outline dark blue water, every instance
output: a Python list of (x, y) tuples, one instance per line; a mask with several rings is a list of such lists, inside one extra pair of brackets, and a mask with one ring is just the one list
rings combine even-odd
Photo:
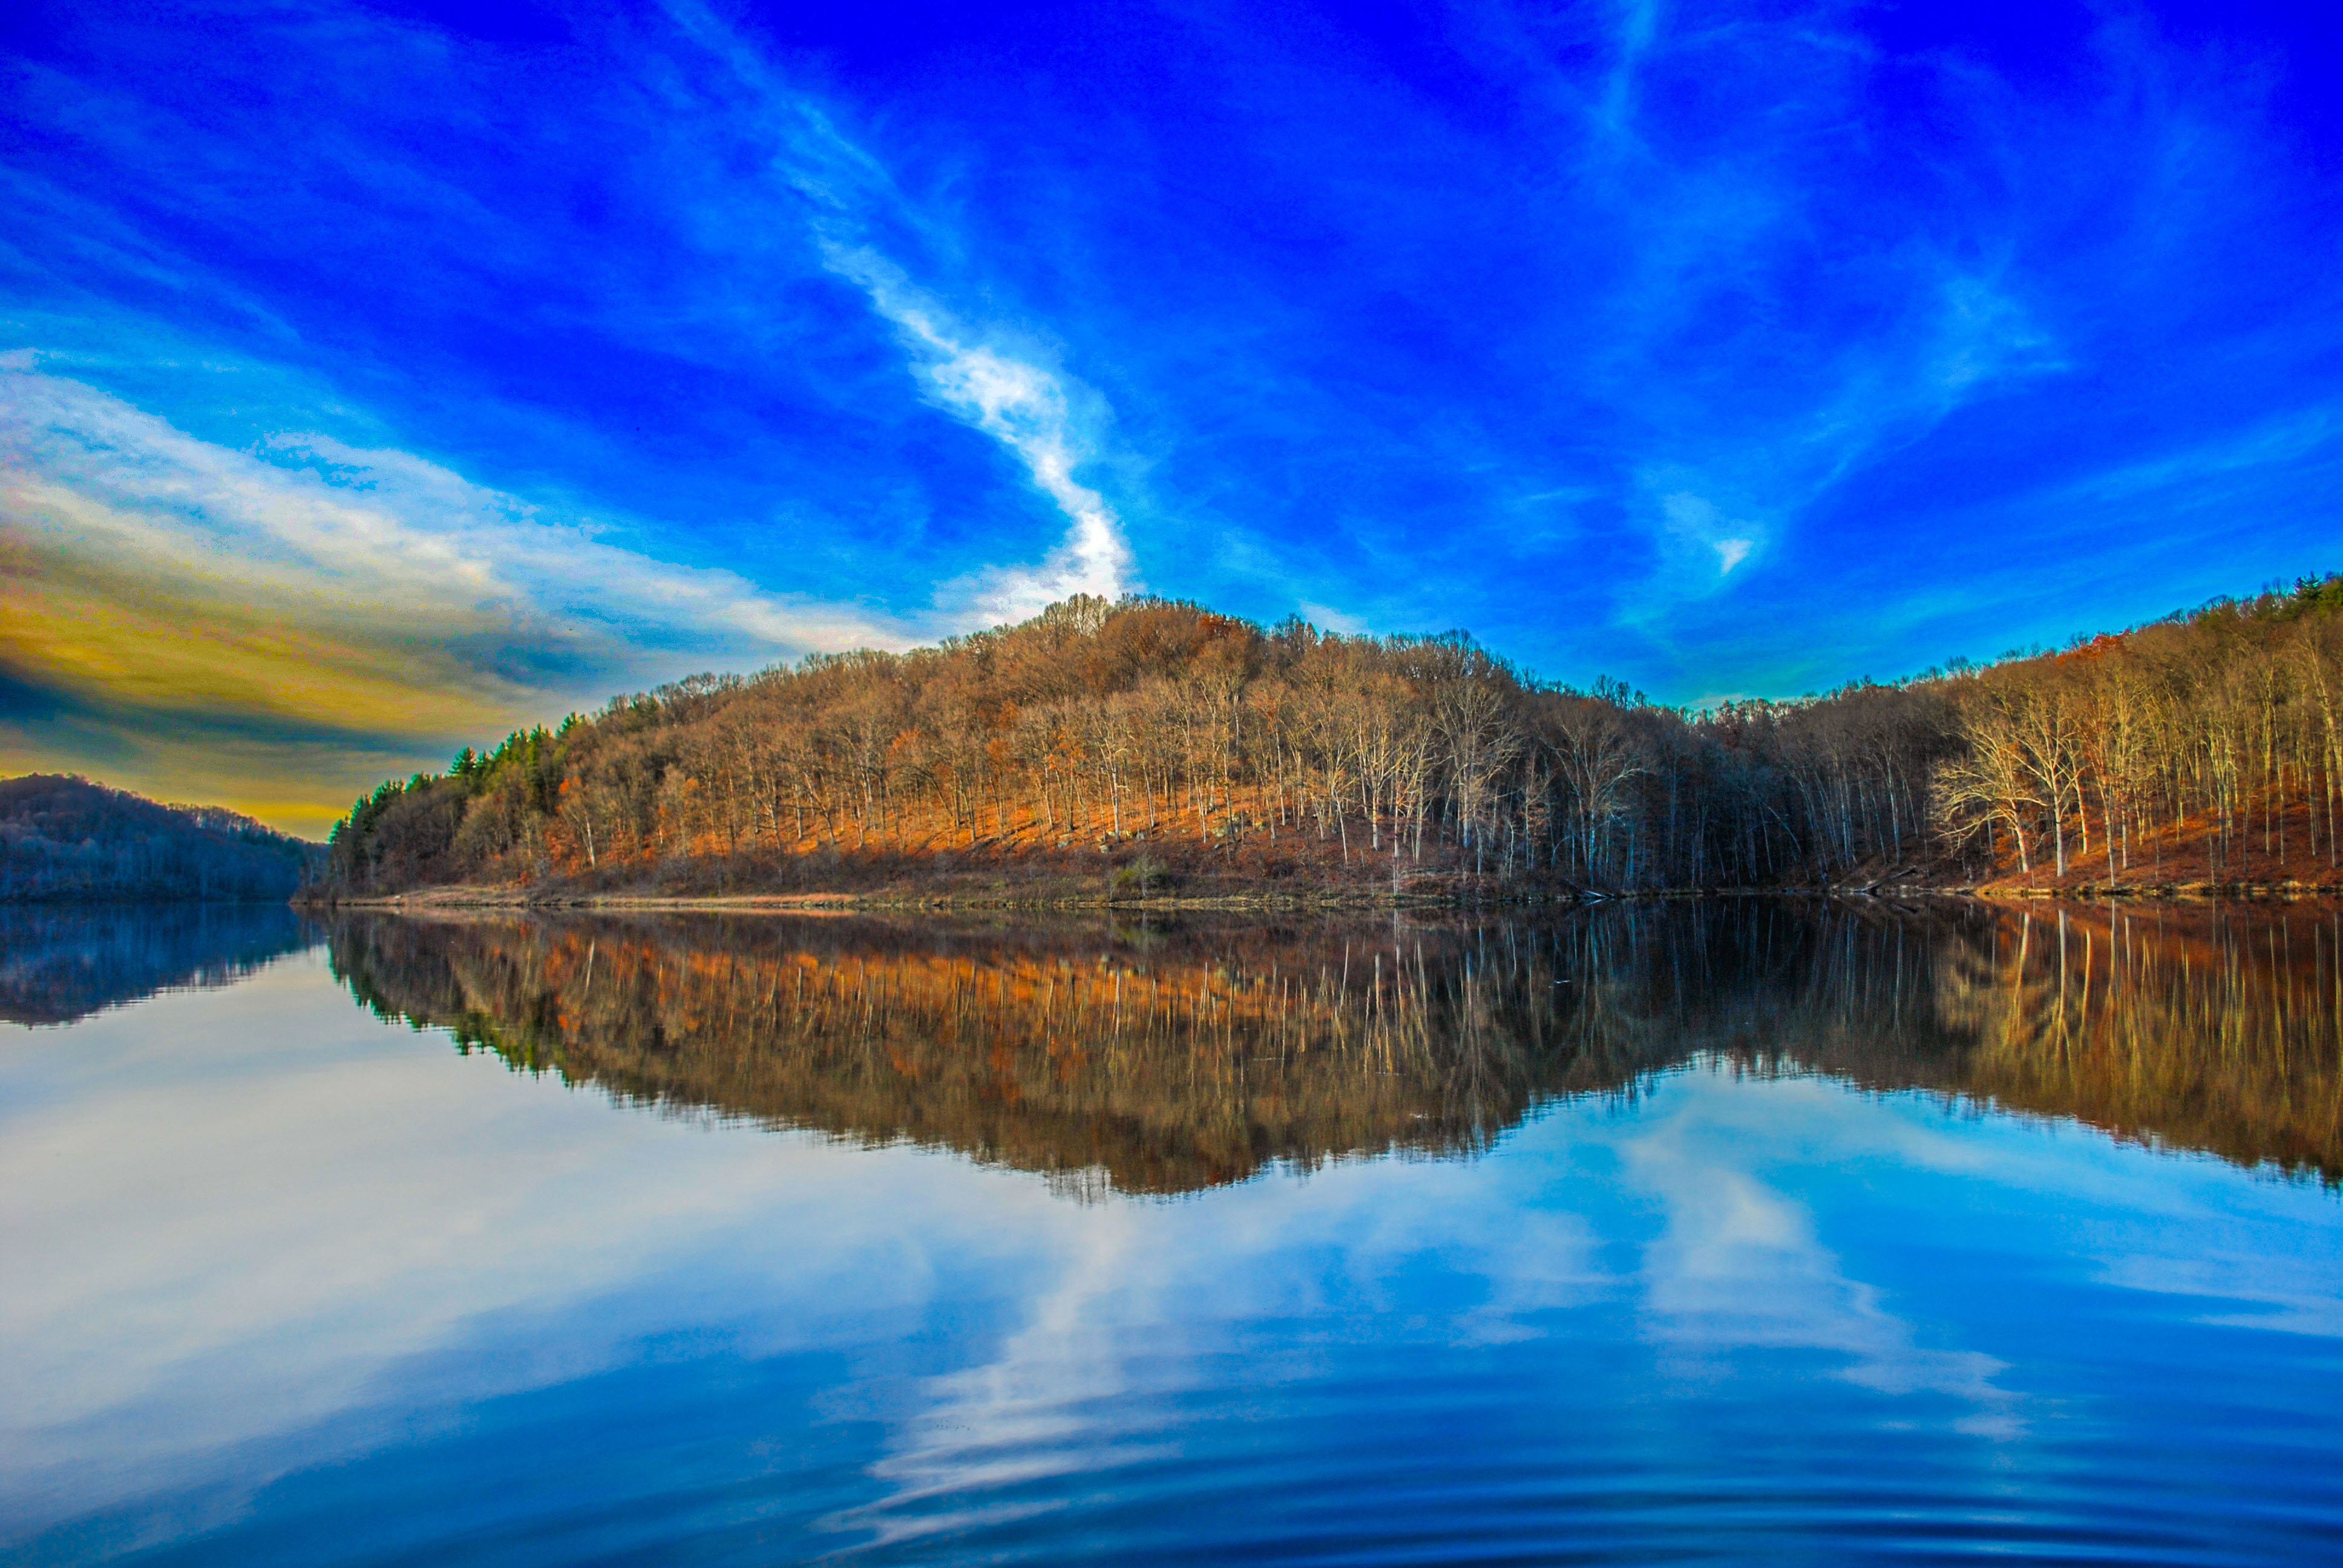
[(928, 927), (856, 921), (343, 922), (286, 956), (150, 965), (173, 989), (0, 1038), (0, 1549), (10, 1563), (387, 1563), (1935, 1562), (2303, 1563), (2343, 1558), (2343, 1089), (2335, 917), (2318, 910), (1901, 914), (1755, 904), (1601, 912), (1552, 922)]

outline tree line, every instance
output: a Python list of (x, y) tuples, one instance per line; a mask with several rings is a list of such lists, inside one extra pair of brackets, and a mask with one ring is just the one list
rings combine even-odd
[(358, 801), (335, 830), (323, 890), (364, 894), (435, 882), (686, 879), (744, 890), (926, 863), (1111, 864), (1128, 887), (1185, 875), (1621, 892), (1884, 881), (1920, 874), (2060, 881), (2229, 881), (2330, 871), (2338, 865), (2338, 692), (2343, 692), (2343, 578), (2328, 576), (2075, 645), (1802, 699), (1670, 709), (1606, 678), (1585, 689), (1537, 680), (1462, 635), (1346, 638), (1292, 619), (1270, 629), (1181, 601), (1074, 598), (1030, 620), (910, 652), (818, 656), (748, 675), (700, 675), (460, 754), (447, 771), (388, 782)]

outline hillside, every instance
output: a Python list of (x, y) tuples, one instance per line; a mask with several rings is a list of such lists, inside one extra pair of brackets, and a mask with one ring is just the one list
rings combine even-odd
[(321, 848), (278, 833), (238, 814), (220, 808), (169, 806), (75, 777), (35, 774), (0, 780), (0, 901), (121, 899), (126, 900), (285, 900), (317, 872), (324, 859)]
[(820, 657), (749, 676), (699, 676), (460, 756), (447, 773), (385, 783), (337, 826), (321, 893), (358, 898), (440, 884), (689, 893), (883, 889), (900, 893), (1232, 891), (1490, 897), (1903, 882), (2161, 888), (2338, 880), (2338, 703), (2343, 703), (2343, 578), (2328, 577), (2046, 652), (1794, 700), (1675, 710), (1606, 680), (1585, 691), (1534, 680), (1456, 633), (1436, 638), (1340, 637), (1292, 620), (1272, 629), (1168, 600), (1067, 600), (1031, 621), (908, 653)]

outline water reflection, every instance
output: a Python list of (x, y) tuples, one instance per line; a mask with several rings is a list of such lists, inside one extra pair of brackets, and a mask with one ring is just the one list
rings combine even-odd
[(451, 1029), (460, 1045), (637, 1103), (826, 1132), (869, 1145), (909, 1141), (1050, 1175), (1064, 1191), (1179, 1193), (1240, 1181), (1275, 1162), (1304, 1169), (1349, 1156), (1473, 1153), (1554, 1097), (1631, 1092), (1645, 1074), (1704, 1056), (1759, 1075), (1823, 1072), (1872, 1090), (1923, 1089), (2033, 1113), (2078, 1118), (2120, 1137), (2343, 1179), (2343, 1081), (2338, 1050), (2343, 932), (2332, 910), (1896, 909), (1777, 902), (1613, 907), (1535, 924), (1455, 920), (982, 927), (891, 920), (661, 918), (471, 921), (351, 917), (332, 931), (332, 962), (357, 996), (381, 1014)]
[(2077, 1118), (2123, 1138), (2208, 1151), (2236, 1162), (2343, 1180), (2343, 1071), (2338, 1071), (2338, 1021), (2343, 1016), (2343, 919), (2332, 907), (2063, 908), (2000, 917), (1980, 939), (1956, 950), (1939, 987), (1939, 1012), (1969, 1042), (1950, 1087), (2008, 1108)]
[(1550, 1000), (1566, 956), (1514, 932), (1455, 927), (1128, 927), (1028, 924), (1000, 930), (860, 920), (445, 923), (376, 918), (337, 928), (332, 959), (357, 995), (377, 1010), (452, 1029), (460, 1043), (634, 1101), (825, 1131), (869, 1144), (909, 1141), (1054, 1176), (1069, 1191), (1186, 1191), (1243, 1179), (1274, 1160), (1307, 1167), (1343, 1154), (1474, 1151), (1516, 1122), (1538, 1094), (1621, 1083), (1664, 1053), (1611, 1062), (1616, 1031), (1574, 1030), (1576, 1010)]
[(0, 1020), (28, 1025), (58, 1025), (167, 990), (224, 987), (315, 940), (316, 930), (282, 904), (214, 904), (186, 902), (152, 905), (0, 905)]
[[(1951, 1555), (2222, 1563), (2325, 1561), (2343, 1523), (2343, 1204), (2316, 1186), (2246, 1177), (2240, 1163), (2334, 1175), (2336, 924), (2327, 912), (1751, 903), (1601, 909), (1536, 925), (1446, 920), (1111, 926), (655, 918), (468, 922), (362, 919), (246, 982), (0, 1040), (0, 1559), (47, 1563), (937, 1563), (1941, 1561)], [(1312, 1180), (1241, 1180), (1282, 1161)]]

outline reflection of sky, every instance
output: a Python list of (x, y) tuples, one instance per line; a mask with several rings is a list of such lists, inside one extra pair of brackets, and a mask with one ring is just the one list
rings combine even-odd
[(611, 1553), (692, 1532), (714, 1560), (769, 1561), (860, 1543), (880, 1553), (933, 1549), (954, 1534), (1049, 1559), (1323, 1537), (1375, 1525), (1442, 1532), (1574, 1531), (1652, 1551), (1689, 1527), (1728, 1528), (1762, 1495), (1828, 1522), (1901, 1510), (1959, 1520), (2096, 1519), (2146, 1476), (2187, 1473), (2194, 1525), (2131, 1496), (2132, 1526), (2235, 1533), (2237, 1495), (2335, 1513), (2338, 1441), (2321, 1413), (2343, 1390), (2343, 1211), (2330, 1194), (2115, 1144), (2083, 1130), (1951, 1112), (1917, 1096), (1865, 1097), (1820, 1081), (1744, 1081), (1699, 1067), (1664, 1076), (1637, 1101), (1559, 1107), (1474, 1162), (1357, 1161), (1170, 1201), (1071, 1202), (1033, 1177), (915, 1151), (866, 1151), (618, 1109), (357, 1013), (311, 955), (225, 991), (164, 998), (63, 1030), (0, 1034), (0, 1515), (68, 1561), (147, 1540), (222, 1562), (316, 1561), (520, 1528), (543, 1559)]

